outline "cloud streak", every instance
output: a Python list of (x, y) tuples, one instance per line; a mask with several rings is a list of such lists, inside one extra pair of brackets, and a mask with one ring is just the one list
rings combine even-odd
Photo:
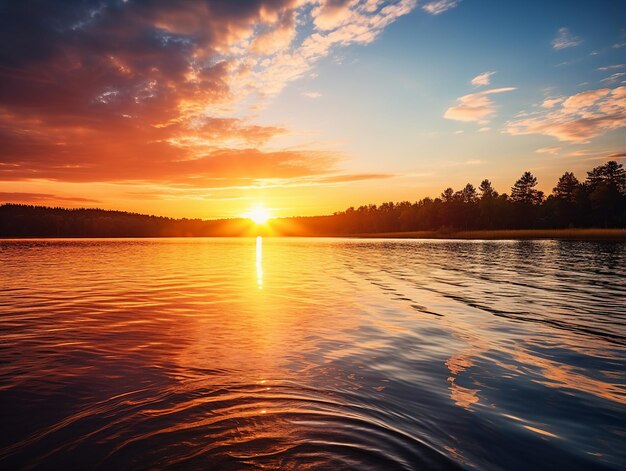
[(461, 0), (436, 0), (425, 3), (422, 7), (423, 10), (430, 14), (434, 15), (438, 15), (457, 6)]
[(87, 203), (91, 204), (100, 202), (99, 200), (80, 197), (62, 196), (54, 194), (38, 193), (12, 192), (13, 193), (5, 192), (0, 192), (0, 202), (9, 203), (37, 204), (61, 201), (65, 203), (81, 204), (83, 205)]
[(553, 49), (558, 50), (577, 46), (582, 43), (582, 39), (575, 36), (570, 32), (568, 28), (563, 27), (558, 30), (557, 36), (553, 39), (552, 44)]
[(457, 99), (458, 104), (447, 109), (444, 114), (444, 118), (454, 120), (468, 122), (477, 122), (485, 125), (495, 115), (496, 109), (495, 103), (490, 99), (489, 95), (497, 94), (517, 90), (513, 87), (505, 87), (487, 90), (481, 92), (465, 95)]

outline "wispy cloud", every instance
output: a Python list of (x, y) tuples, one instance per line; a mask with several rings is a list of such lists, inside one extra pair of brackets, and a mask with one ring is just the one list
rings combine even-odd
[(535, 134), (541, 134), (554, 137), (561, 141), (585, 143), (596, 137), (616, 129), (626, 126), (626, 85), (613, 89), (605, 88), (593, 90), (588, 90), (566, 98), (556, 107), (534, 116), (509, 122), (506, 127), (507, 132), (514, 135)]
[(624, 64), (613, 64), (615, 65), (611, 65), (597, 68), (598, 71), (607, 71), (619, 69), (625, 69), (626, 67)]
[(489, 95), (507, 92), (517, 89), (513, 87), (506, 87), (504, 88), (492, 89), (476, 93), (463, 96), (457, 99), (458, 104), (447, 109), (443, 118), (461, 121), (472, 122), (478, 122), (485, 125), (495, 113), (496, 109), (495, 103), (490, 99)]
[(594, 149), (582, 149), (571, 151), (561, 157), (581, 159), (582, 161), (613, 160), (622, 160), (626, 157), (626, 153), (615, 148), (598, 148)]
[(601, 84), (602, 83), (606, 85), (610, 85), (622, 80), (626, 77), (626, 72), (619, 72), (611, 75), (601, 80)]
[(459, 4), (461, 0), (435, 0), (424, 4), (422, 7), (423, 10), (433, 15), (438, 15), (450, 9), (455, 8)]
[(486, 163), (484, 160), (476, 159), (469, 159), (467, 160), (459, 161), (443, 162), (442, 165), (444, 167), (454, 167), (475, 166), (483, 165)]
[(76, 205), (81, 205), (99, 203), (99, 200), (81, 197), (63, 196), (55, 194), (39, 193), (9, 192), (0, 192), (0, 202), (11, 203), (39, 204), (60, 201)]
[(315, 99), (320, 97), (323, 95), (319, 92), (315, 91), (304, 91), (306, 92), (302, 92), (302, 95), (308, 98)]
[(493, 71), (488, 71), (480, 74), (475, 77), (471, 80), (472, 85), (477, 86), (485, 86), (490, 84), (491, 76), (495, 74), (497, 72)]
[(554, 49), (559, 50), (567, 48), (574, 47), (582, 43), (582, 39), (575, 36), (570, 32), (568, 28), (563, 27), (558, 30), (557, 37), (552, 41), (552, 45)]
[(340, 183), (361, 181), (370, 180), (375, 180), (392, 178), (397, 175), (391, 174), (341, 174), (315, 179), (321, 183)]
[[(227, 104), (216, 103), (208, 109), (219, 114), (224, 108), (230, 113), (233, 108), (246, 103), (251, 96), (260, 97), (266, 101), (277, 95), (288, 84), (310, 73), (315, 64), (338, 48), (356, 44), (364, 45), (373, 42), (384, 29), (398, 18), (411, 12), (417, 4), (417, 0), (396, 0), (382, 4), (378, 2), (359, 2), (344, 0), (325, 0), (313, 6), (308, 17), (308, 2), (296, 11), (299, 21), (294, 23), (298, 31), (293, 42), (272, 55), (261, 59), (250, 53), (246, 38), (230, 48), (227, 55), (230, 64), (228, 82), (231, 100)], [(264, 106), (262, 101), (254, 106)]]
[(559, 153), (559, 151), (563, 148), (560, 146), (544, 146), (546, 147), (542, 147), (535, 150), (536, 153), (554, 155)]
[(549, 109), (562, 102), (566, 98), (562, 97), (558, 97), (554, 98), (547, 98), (542, 102), (541, 107)]

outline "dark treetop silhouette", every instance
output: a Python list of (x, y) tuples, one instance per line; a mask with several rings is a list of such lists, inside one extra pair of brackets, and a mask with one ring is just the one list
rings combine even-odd
[[(514, 184), (509, 195), (496, 193), (489, 180), (483, 180), (477, 190), (470, 182), (459, 192), (447, 187), (438, 198), (425, 198), (417, 202), (384, 203), (353, 208), (327, 216), (282, 218), (271, 221), (270, 228), (263, 229), (279, 235), (337, 235), (436, 230), (553, 229), (579, 227), (626, 228), (626, 173), (622, 164), (610, 161), (589, 171), (586, 180), (582, 183), (570, 172), (564, 173), (548, 197), (536, 189), (537, 179), (527, 171)], [(0, 205), (0, 237), (154, 237), (177, 236), (226, 236), (249, 235), (261, 230), (247, 219), (202, 220), (198, 219), (177, 219), (98, 209), (74, 209), (52, 208), (15, 204)]]

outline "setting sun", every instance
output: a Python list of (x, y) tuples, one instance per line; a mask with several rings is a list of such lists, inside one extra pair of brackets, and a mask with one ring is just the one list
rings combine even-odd
[(246, 216), (257, 224), (263, 224), (267, 222), (270, 217), (269, 211), (265, 208), (261, 207), (256, 207), (247, 212)]

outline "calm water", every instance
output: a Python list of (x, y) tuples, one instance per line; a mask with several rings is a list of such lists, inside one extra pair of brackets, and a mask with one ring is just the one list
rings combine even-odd
[(535, 242), (267, 239), (54, 240), (0, 241), (0, 468), (119, 469), (175, 467), (189, 469), (563, 469), (624, 469), (626, 457), (626, 244), (545, 241)]

